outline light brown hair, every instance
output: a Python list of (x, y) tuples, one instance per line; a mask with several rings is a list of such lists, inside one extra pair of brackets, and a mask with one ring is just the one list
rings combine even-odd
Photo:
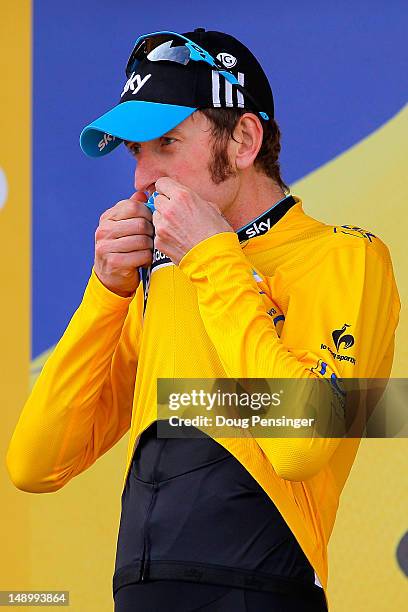
[[(248, 111), (244, 109), (209, 108), (200, 110), (210, 122), (211, 128), (213, 156), (209, 168), (213, 182), (219, 184), (235, 173), (228, 159), (227, 146), (229, 138), (234, 138), (234, 131), (240, 117)], [(262, 120), (263, 136), (262, 144), (254, 163), (257, 169), (275, 181), (285, 193), (289, 193), (289, 188), (284, 182), (281, 176), (279, 157), (281, 149), (281, 133), (278, 125), (274, 119)]]

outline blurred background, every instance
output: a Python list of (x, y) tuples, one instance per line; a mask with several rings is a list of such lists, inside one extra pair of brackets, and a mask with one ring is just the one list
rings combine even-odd
[[(164, 29), (182, 32), (199, 27), (227, 32), (238, 37), (254, 52), (268, 74), (274, 94), (277, 120), (282, 130), (282, 177), (303, 200), (305, 212), (327, 223), (363, 227), (381, 238), (390, 249), (402, 304), (392, 378), (406, 378), (408, 336), (406, 254), (408, 127), (408, 64), (406, 46), (408, 11), (404, 0), (358, 0), (354, 2), (257, 0), (256, 6), (242, 0), (222, 3), (216, 0), (194, 5), (187, 1), (73, 0), (67, 3), (44, 0), (2, 0), (0, 6), (0, 219), (2, 266), (0, 314), (0, 389), (3, 417), (0, 439), (1, 530), (0, 590), (69, 590), (71, 610), (107, 612), (113, 609), (111, 589), (128, 434), (93, 466), (56, 493), (39, 495), (18, 491), (9, 480), (5, 465), (6, 449), (30, 387), (79, 304), (93, 265), (94, 234), (101, 213), (133, 192), (134, 162), (123, 146), (101, 160), (87, 158), (79, 148), (79, 134), (84, 126), (117, 103), (125, 81), (124, 66), (137, 35)], [(329, 596), (332, 612), (405, 610), (408, 599), (408, 439), (363, 440), (343, 495), (329, 549)]]

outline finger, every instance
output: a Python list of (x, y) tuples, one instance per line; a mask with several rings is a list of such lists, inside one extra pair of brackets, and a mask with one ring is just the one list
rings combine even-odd
[(181, 189), (187, 189), (183, 185), (172, 179), (168, 177), (160, 177), (155, 183), (156, 191), (168, 197), (169, 198), (173, 196)]
[(152, 216), (152, 222), (156, 232), (157, 234), (157, 231), (163, 220), (163, 218), (159, 210), (155, 209)]
[(97, 234), (97, 239), (111, 239), (136, 235), (143, 235), (154, 236), (154, 228), (152, 222), (142, 217), (139, 217), (134, 219), (114, 220), (105, 220), (98, 229)]
[(141, 266), (147, 266), (151, 265), (153, 257), (151, 249), (139, 250), (141, 251), (124, 252), (112, 253), (109, 258), (110, 264), (115, 266), (117, 269), (126, 270), (130, 270), (135, 269)]
[(148, 236), (127, 236), (111, 240), (104, 241), (103, 249), (104, 249), (106, 253), (127, 253), (146, 250), (153, 250), (153, 239)]
[(169, 198), (165, 195), (157, 195), (154, 201), (155, 210), (161, 212), (169, 203)]
[(126, 199), (119, 202), (113, 207), (103, 213), (100, 219), (101, 221), (106, 219), (115, 220), (133, 219), (139, 217), (143, 217), (148, 220), (151, 220), (151, 211), (146, 207), (144, 203), (130, 199)]

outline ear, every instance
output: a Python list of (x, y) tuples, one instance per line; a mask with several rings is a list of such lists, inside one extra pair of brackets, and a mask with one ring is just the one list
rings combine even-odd
[(237, 142), (234, 148), (235, 158), (235, 165), (238, 170), (243, 170), (250, 167), (254, 162), (262, 144), (263, 136), (263, 127), (258, 117), (252, 113), (244, 113), (238, 122), (234, 131), (234, 138)]

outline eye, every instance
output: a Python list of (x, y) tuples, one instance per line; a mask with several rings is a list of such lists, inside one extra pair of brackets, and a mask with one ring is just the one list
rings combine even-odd
[(167, 137), (161, 137), (161, 144), (165, 146), (168, 145), (172, 144), (177, 141), (176, 140), (175, 138)]
[(140, 151), (140, 145), (137, 143), (130, 143), (126, 144), (126, 147), (131, 156), (135, 157)]

